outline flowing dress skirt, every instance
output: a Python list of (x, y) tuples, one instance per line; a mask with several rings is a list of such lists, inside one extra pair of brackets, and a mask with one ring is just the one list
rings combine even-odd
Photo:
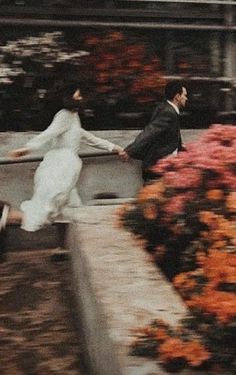
[(36, 231), (46, 224), (52, 223), (58, 215), (60, 215), (66, 207), (71, 204), (72, 199), (74, 202), (76, 196), (75, 187), (78, 180), (82, 165), (82, 161), (73, 150), (66, 148), (57, 149), (47, 152), (43, 160), (40, 164), (35, 173), (34, 180), (34, 192), (31, 200), (22, 202), (21, 206), (24, 216), (22, 224), (22, 229), (29, 231)]

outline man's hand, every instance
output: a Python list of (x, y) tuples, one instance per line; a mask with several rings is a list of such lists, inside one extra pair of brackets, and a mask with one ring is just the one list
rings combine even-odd
[(125, 162), (129, 160), (130, 158), (128, 154), (121, 146), (115, 145), (112, 151), (118, 153), (118, 155), (120, 160)]
[(123, 151), (120, 155), (119, 153), (119, 156), (121, 160), (121, 161), (126, 162), (130, 159), (130, 157), (128, 153), (124, 150)]
[(113, 149), (112, 148), (112, 152), (116, 152), (120, 157), (120, 154), (124, 153), (122, 152), (124, 151), (122, 147), (118, 145), (115, 145)]
[(18, 148), (20, 149), (16, 149), (9, 152), (8, 155), (11, 158), (16, 159), (24, 156), (29, 154), (30, 153), (30, 149), (26, 148)]

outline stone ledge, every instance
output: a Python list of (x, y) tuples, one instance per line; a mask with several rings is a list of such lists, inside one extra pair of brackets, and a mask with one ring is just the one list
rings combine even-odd
[(178, 320), (184, 317), (186, 310), (180, 298), (175, 292), (172, 286), (152, 262), (150, 257), (133, 241), (130, 234), (120, 229), (114, 228), (114, 215), (118, 206), (88, 206), (81, 208), (78, 214), (78, 222), (70, 225), (67, 240), (67, 246), (71, 251), (75, 293), (79, 310), (78, 317), (84, 338), (84, 353), (90, 369), (89, 375), (163, 375), (168, 374), (152, 360), (129, 355), (129, 345), (133, 339), (131, 329), (146, 325), (152, 320), (158, 318), (163, 319), (173, 325), (177, 324)]
[(21, 229), (20, 225), (14, 224), (7, 226), (5, 244), (6, 250), (10, 251), (21, 250), (50, 249), (48, 248), (64, 247), (65, 236), (69, 223), (67, 220), (60, 220), (51, 225), (47, 226), (35, 232), (28, 232)]

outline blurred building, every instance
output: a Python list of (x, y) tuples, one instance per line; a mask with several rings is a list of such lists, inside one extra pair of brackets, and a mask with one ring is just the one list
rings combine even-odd
[(41, 130), (47, 125), (51, 115), (44, 110), (45, 99), (48, 91), (55, 82), (69, 77), (78, 78), (84, 93), (83, 125), (91, 129), (139, 128), (146, 124), (157, 101), (161, 100), (166, 80), (174, 78), (184, 80), (189, 90), (190, 95), (188, 107), (182, 116), (182, 126), (186, 128), (197, 128), (206, 127), (213, 122), (236, 123), (236, 2), (228, 0), (164, 0), (160, 1), (136, 0), (41, 0), (39, 5), (38, 0), (0, 0), (0, 57), (1, 61), (0, 80), (0, 122), (1, 130)]

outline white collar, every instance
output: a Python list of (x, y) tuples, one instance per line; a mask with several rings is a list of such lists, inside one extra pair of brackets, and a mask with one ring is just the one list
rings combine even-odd
[(178, 115), (180, 114), (179, 108), (172, 102), (168, 100), (167, 101), (175, 110)]

